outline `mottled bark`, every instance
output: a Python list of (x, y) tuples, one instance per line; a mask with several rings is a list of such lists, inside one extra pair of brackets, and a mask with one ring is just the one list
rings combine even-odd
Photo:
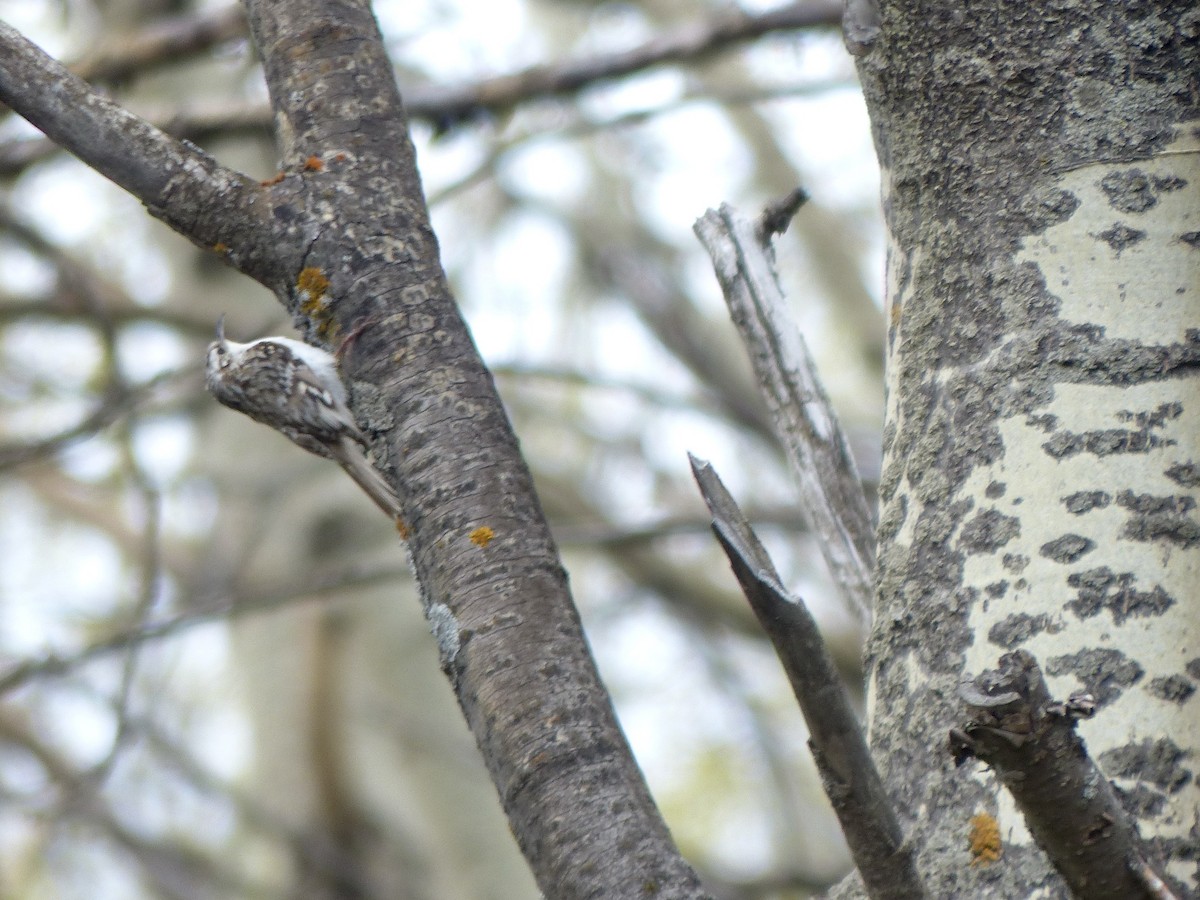
[[(678, 855), (628, 749), (589, 653), (555, 548), (503, 407), (448, 290), (426, 213), (413, 151), (391, 67), (366, 2), (249, 3), (252, 30), (263, 56), (287, 171), (302, 172), (295, 205), (278, 211), (305, 223), (304, 255), (288, 305), (308, 317), (316, 334), (343, 345), (343, 371), (353, 386), (360, 421), (382, 436), (404, 507), (403, 527), (443, 663), (499, 792), (515, 834), (547, 897), (641, 897), (652, 885), (655, 896), (694, 897), (701, 893), (695, 876)], [(321, 293), (302, 283), (304, 271), (319, 269)]]
[[(1066, 887), (1031, 840), (1008, 794), (988, 771), (974, 765), (954, 775), (943, 749), (945, 731), (959, 718), (955, 688), (961, 676), (993, 667), (1003, 652), (1022, 647), (1040, 659), (1055, 697), (1086, 688), (1098, 698), (1097, 715), (1078, 729), (1180, 889), (1196, 891), (1199, 721), (1195, 688), (1200, 672), (1196, 583), (1200, 583), (1200, 217), (1200, 11), (1194, 3), (947, 4), (906, 0), (882, 5), (879, 34), (858, 59), (882, 165), (888, 233), (889, 397), (885, 434), (876, 619), (869, 660), (873, 745), (935, 896), (1065, 896)], [(968, 821), (981, 811), (998, 817), (1004, 844), (1000, 858), (970, 854)]]

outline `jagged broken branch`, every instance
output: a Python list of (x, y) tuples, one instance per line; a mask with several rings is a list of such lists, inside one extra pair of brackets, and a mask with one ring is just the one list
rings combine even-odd
[(691, 456), (692, 471), (712, 515), (714, 531), (751, 606), (779, 656), (809, 728), (810, 746), (825, 788), (870, 897), (915, 900), (926, 895), (911, 855), (903, 842), (903, 834), (868, 749), (864, 735), (819, 629), (804, 604), (788, 594), (761, 542), (709, 463)]

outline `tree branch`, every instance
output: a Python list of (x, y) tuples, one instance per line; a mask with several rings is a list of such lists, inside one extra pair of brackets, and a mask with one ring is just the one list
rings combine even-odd
[[(726, 204), (719, 211), (709, 210), (695, 223), (694, 231), (709, 252), (733, 320), (746, 346), (769, 408), (777, 435), (799, 481), (802, 510), (811, 520), (829, 569), (852, 609), (869, 622), (873, 597), (874, 533), (872, 519), (849, 444), (827, 396), (806, 345), (789, 314), (774, 271), (769, 237), (787, 225), (781, 210), (773, 210), (757, 225), (742, 218)], [(794, 195), (784, 209), (796, 209), (801, 198)]]
[(109, 39), (69, 66), (70, 70), (87, 81), (118, 82), (168, 64), (177, 64), (180, 60), (200, 53), (217, 44), (248, 36), (245, 15), (240, 4), (233, 4), (223, 9), (199, 11), (154, 21), (136, 32)]
[(1108, 780), (1089, 756), (1076, 728), (1077, 720), (1092, 716), (1096, 703), (1089, 695), (1073, 695), (1064, 702), (1053, 702), (1035, 657), (1026, 650), (1018, 650), (1001, 656), (1000, 667), (963, 682), (959, 692), (971, 718), (966, 724), (950, 733), (951, 749), (959, 763), (973, 756), (990, 766), (1011, 793), (1033, 837), (1064, 878), (1075, 896), (1089, 900), (1165, 900), (1172, 897), (1163, 876), (1150, 865), (1154, 855), (1142, 843), (1133, 820), (1127, 815)]
[(737, 505), (709, 463), (690, 456), (693, 473), (713, 517), (713, 529), (725, 552), (745, 595), (776, 650), (810, 730), (810, 747), (826, 790), (870, 897), (879, 899), (912, 900), (927, 896), (911, 854), (903, 844), (903, 835), (837, 670), (815, 623), (803, 602), (787, 594), (769, 557)]
[(637, 897), (653, 892), (659, 900), (706, 897), (696, 876), (675, 848), (628, 747), (587, 646), (552, 537), (502, 403), (449, 291), (426, 209), (404, 110), (385, 48), (367, 0), (248, 0), (249, 22), (263, 61), (286, 165), (303, 171), (286, 238), (302, 244), (305, 283), (320, 290), (281, 295), (291, 310), (326, 342), (342, 342), (342, 371), (353, 390), (355, 411), (366, 433), (378, 435), (377, 458), (391, 462), (427, 618), (440, 648), (441, 662), (489, 770), (519, 845), (545, 895), (556, 898)]
[[(596, 83), (634, 74), (661, 64), (697, 60), (773, 32), (836, 26), (841, 15), (842, 3), (829, 0), (791, 3), (759, 14), (729, 10), (707, 20), (685, 24), (630, 49), (553, 63), (461, 85), (415, 85), (406, 92), (405, 109), (411, 119), (426, 120), (443, 130), (486, 113), (499, 114), (534, 99), (571, 96)], [(240, 104), (230, 103), (218, 109), (165, 116), (158, 120), (163, 131), (183, 139), (203, 141), (215, 135), (246, 131), (265, 132), (272, 125), (270, 107), (260, 103)], [(163, 34), (150, 33), (139, 37), (145, 64), (153, 63), (155, 53), (171, 40), (186, 50), (203, 38), (222, 39), (235, 32), (222, 16), (233, 14), (229, 12), (193, 22), (192, 17), (171, 24)], [(50, 154), (55, 147), (39, 139), (23, 139), (0, 143), (0, 175), (13, 175)], [(119, 58), (82, 61), (75, 69), (84, 77), (115, 78), (127, 75)]]
[(271, 245), (272, 232), (269, 205), (263, 201), (261, 186), (244, 175), (223, 167), (196, 147), (178, 141), (104, 97), (5, 23), (0, 22), (0, 99), (61, 146), (142, 201), (150, 212), (202, 247), (222, 246), (239, 249), (227, 257), (246, 273), (266, 282), (271, 275), (263, 269), (264, 248)]
[(571, 95), (596, 83), (627, 75), (666, 63), (698, 60), (731, 44), (752, 40), (770, 32), (818, 27), (833, 27), (840, 24), (843, 4), (838, 0), (805, 0), (755, 14), (736, 9), (725, 10), (710, 18), (678, 27), (632, 49), (534, 67), (504, 76), (458, 87), (414, 92), (407, 104), (410, 115), (430, 118), (443, 130), (483, 112), (502, 112), (520, 103), (542, 97)]

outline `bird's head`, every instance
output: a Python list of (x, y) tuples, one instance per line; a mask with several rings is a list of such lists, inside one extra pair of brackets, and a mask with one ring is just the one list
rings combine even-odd
[(224, 330), (224, 313), (217, 321), (216, 330), (216, 339), (208, 347), (206, 358), (206, 384), (210, 391), (220, 382), (225, 372), (235, 361), (235, 349), (225, 337)]

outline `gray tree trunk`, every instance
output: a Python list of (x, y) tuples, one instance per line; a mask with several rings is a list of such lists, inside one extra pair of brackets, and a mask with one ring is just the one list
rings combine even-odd
[[(859, 64), (881, 164), (888, 231), (889, 373), (875, 627), (868, 651), (873, 744), (934, 897), (1059, 897), (1067, 894), (992, 773), (974, 763), (956, 770), (945, 748), (947, 729), (963, 721), (958, 681), (995, 665), (1003, 652), (1023, 647), (1039, 658), (1056, 697), (1088, 689), (1100, 707), (1080, 733), (1177, 880), (1176, 891), (1196, 891), (1200, 651), (1200, 518), (1200, 84), (1200, 8), (1191, 0), (1170, 3), (946, 4), (905, 0), (884, 4), (876, 39), (865, 46)], [(970, 819), (980, 811), (998, 817), (1004, 855), (997, 861), (970, 852)]]

